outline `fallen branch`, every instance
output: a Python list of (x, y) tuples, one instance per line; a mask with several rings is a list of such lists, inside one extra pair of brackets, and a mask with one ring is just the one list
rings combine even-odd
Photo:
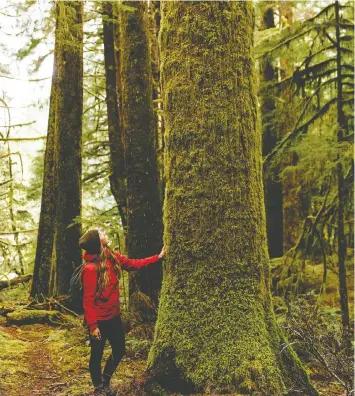
[(29, 282), (32, 278), (32, 274), (28, 274), (26, 275), (20, 276), (16, 278), (10, 280), (6, 280), (0, 281), (0, 290), (4, 289), (8, 287), (16, 285), (20, 283), (22, 283)]
[(67, 308), (56, 300), (57, 299), (52, 298), (50, 302), (53, 304), (53, 303), (56, 304), (62, 309), (72, 315), (77, 316), (75, 317), (80, 317), (80, 315), (79, 315), (73, 311)]

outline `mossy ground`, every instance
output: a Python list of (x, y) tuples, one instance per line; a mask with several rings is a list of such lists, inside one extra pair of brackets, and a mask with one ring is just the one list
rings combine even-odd
[[(35, 395), (46, 396), (87, 396), (91, 394), (92, 389), (88, 367), (88, 363), (90, 351), (86, 329), (82, 325), (81, 319), (73, 319), (69, 325), (55, 327), (44, 324), (36, 324), (21, 326), (5, 326), (6, 319), (0, 316), (0, 395), (13, 396), (31, 396)], [(112, 380), (113, 388), (126, 396), (134, 395), (141, 396), (133, 388), (133, 380), (141, 377), (145, 370), (148, 351), (151, 345), (152, 333), (152, 328), (148, 326), (140, 326), (132, 329), (126, 336), (127, 354), (120, 364)], [(16, 309), (27, 304), (28, 288), (21, 285), (0, 292), (0, 307), (4, 306)], [(344, 394), (342, 388), (337, 384), (327, 382), (326, 377), (318, 367), (309, 367), (309, 373), (320, 394), (324, 396), (340, 396)], [(310, 276), (310, 287), (315, 287), (323, 275), (316, 265), (313, 272), (315, 283)], [(330, 288), (325, 303), (334, 300), (337, 307), (337, 297), (331, 298)], [(108, 357), (110, 350), (107, 345), (104, 358)], [(335, 282), (333, 278), (329, 276), (330, 286)], [(349, 282), (349, 291), (353, 287)], [(179, 396), (177, 393), (170, 396)], [(349, 273), (350, 278), (354, 275)]]

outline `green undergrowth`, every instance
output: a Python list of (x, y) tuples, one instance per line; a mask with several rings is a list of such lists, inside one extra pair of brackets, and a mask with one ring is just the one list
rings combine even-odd
[[(315, 263), (309, 260), (301, 261), (295, 261), (291, 266), (285, 257), (277, 258), (271, 260), (271, 265), (273, 276), (273, 287), (274, 303), (275, 309), (281, 311), (287, 309), (283, 301), (286, 296), (307, 295), (313, 294), (315, 300), (322, 308), (324, 312), (335, 313), (340, 313), (339, 280), (337, 266), (337, 257), (335, 255), (327, 257), (327, 272), (325, 288), (322, 294), (320, 295), (324, 270), (324, 263)], [(349, 310), (353, 321), (354, 299), (354, 260), (352, 254), (346, 259), (347, 277), (347, 285), (349, 306)]]
[[(90, 350), (87, 328), (82, 325), (82, 317), (76, 318), (67, 316), (65, 325), (54, 327), (42, 326), (41, 330), (35, 325), (4, 328), (0, 328), (0, 395), (5, 394), (11, 396), (21, 394), (19, 386), (24, 380), (33, 377), (27, 358), (29, 349), (34, 347), (34, 343), (21, 340), (38, 339), (49, 353), (53, 367), (60, 376), (56, 381), (66, 385), (57, 388), (53, 395), (74, 396), (83, 396), (91, 394), (92, 386), (88, 368), (89, 364)], [(120, 364), (112, 380), (114, 390), (123, 390), (132, 379), (142, 376), (146, 367), (147, 355), (151, 345), (153, 332), (153, 325), (138, 325), (131, 329), (127, 328), (126, 341), (127, 354)], [(338, 290), (338, 280), (335, 266), (330, 262), (324, 296), (319, 300), (324, 311), (340, 317)], [(323, 276), (323, 263), (315, 264), (307, 261), (302, 273), (300, 286), (309, 291), (313, 291), (316, 301)], [(28, 287), (19, 286), (0, 291), (0, 307), (5, 306), (17, 309), (24, 305), (28, 304)], [(313, 366), (311, 375), (322, 395), (341, 395), (341, 389), (337, 384), (332, 385), (319, 368)], [(347, 263), (350, 312), (352, 312), (353, 298), (353, 268), (349, 259)], [(274, 297), (274, 305), (278, 316), (282, 315), (286, 307), (282, 294)], [(107, 342), (103, 359), (103, 363), (110, 354), (110, 348)], [(4, 326), (4, 318), (1, 318), (0, 326)], [(13, 394), (8, 390), (13, 389)]]
[(23, 285), (21, 284), (14, 287), (7, 288), (0, 291), (0, 307), (4, 306), (11, 307), (17, 306), (21, 304), (25, 304), (29, 302), (28, 300), (29, 292), (29, 285)]
[(52, 329), (49, 333), (48, 338), (45, 340), (46, 346), (51, 355), (54, 356), (53, 363), (60, 374), (63, 380), (66, 384), (61, 393), (63, 395), (81, 395), (91, 390), (89, 373), (87, 369), (90, 353), (90, 349), (87, 343), (87, 335), (79, 319), (77, 320), (76, 326), (71, 328), (64, 329), (58, 328)]

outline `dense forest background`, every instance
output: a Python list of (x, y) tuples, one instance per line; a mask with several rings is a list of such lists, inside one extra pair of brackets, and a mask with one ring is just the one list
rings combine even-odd
[[(254, 233), (248, 227), (249, 209), (265, 215), (273, 310), (279, 327), (288, 340), (281, 346), (282, 352), (292, 345), (320, 395), (353, 395), (353, 311), (354, 193), (353, 189), (354, 91), (354, 7), (351, 1), (246, 1), (248, 20), (238, 19), (248, 33), (245, 46), (233, 36), (235, 7), (223, 9), (223, 2), (188, 2), (187, 6), (148, 2), (6, 0), (0, 7), (0, 159), (0, 209), (3, 223), (0, 232), (0, 358), (5, 362), (0, 369), (0, 394), (18, 394), (20, 376), (28, 377), (22, 395), (39, 394), (85, 395), (90, 387), (85, 366), (89, 351), (81, 324), (79, 292), (70, 282), (73, 272), (82, 262), (77, 242), (82, 232), (94, 225), (107, 230), (112, 246), (132, 258), (145, 257), (159, 252), (164, 242), (168, 249), (167, 263), (138, 273), (125, 274), (121, 282), (121, 301), (128, 338), (128, 352), (114, 385), (130, 395), (127, 383), (143, 374), (147, 358), (149, 367), (159, 371), (160, 351), (153, 339), (155, 321), (167, 327), (171, 316), (164, 314), (168, 303), (162, 304), (161, 317), (157, 312), (160, 293), (170, 302), (166, 289), (179, 287), (162, 273), (172, 274), (186, 287), (183, 275), (176, 270), (180, 262), (185, 275), (196, 283), (196, 294), (209, 284), (199, 264), (203, 250), (212, 256), (215, 250), (228, 262), (222, 251), (243, 248), (231, 236), (235, 233), (246, 240)], [(253, 162), (262, 166), (264, 206), (261, 210), (253, 192), (233, 211), (226, 204), (224, 187), (231, 179), (235, 186), (253, 183)], [(219, 131), (232, 124), (233, 116), (245, 130), (255, 127), (255, 139), (262, 143), (262, 159), (255, 150), (252, 162), (243, 158), (239, 147), (254, 147), (254, 136), (221, 143)], [(172, 395), (201, 389), (207, 394), (212, 392), (203, 375), (190, 375), (197, 388), (185, 383), (171, 387), (159, 384)], [(287, 394), (267, 382), (268, 392), (254, 389), (254, 377), (248, 378), (240, 372), (240, 394)], [(211, 301), (222, 301), (232, 284), (219, 287), (228, 269), (216, 266)], [(227, 235), (217, 236), (212, 230), (235, 220), (241, 224)], [(38, 356), (30, 344), (46, 345), (47, 357)], [(202, 147), (194, 128), (203, 132), (203, 123), (216, 133), (202, 135)], [(227, 49), (220, 47), (214, 31), (229, 39)], [(253, 276), (247, 265), (234, 277)], [(242, 60), (249, 67), (250, 77), (237, 67)], [(226, 75), (223, 87), (208, 84)], [(187, 201), (191, 203), (185, 217), (179, 211)], [(188, 318), (173, 315), (173, 319), (186, 325)], [(211, 183), (211, 196), (199, 187)], [(233, 321), (221, 318), (226, 327), (234, 328)], [(228, 54), (223, 63), (217, 57), (223, 50)], [(267, 256), (247, 254), (246, 261)], [(27, 364), (32, 361), (40, 363), (34, 371)], [(223, 393), (222, 385), (215, 379), (216, 391)], [(155, 394), (143, 387), (137, 394)], [(45, 375), (49, 367), (55, 367), (55, 373)], [(300, 394), (318, 394), (311, 388)], [(225, 377), (212, 369), (210, 376)], [(238, 92), (234, 82), (247, 89)], [(201, 206), (192, 206), (197, 196)], [(194, 370), (185, 361), (186, 372)], [(186, 43), (194, 45), (184, 53)], [(206, 367), (196, 365), (196, 372)]]

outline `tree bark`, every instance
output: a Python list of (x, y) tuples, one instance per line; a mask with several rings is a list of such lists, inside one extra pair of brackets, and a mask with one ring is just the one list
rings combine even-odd
[(69, 293), (71, 276), (75, 267), (81, 264), (81, 255), (78, 243), (80, 236), (80, 224), (72, 224), (81, 213), (81, 140), (83, 97), (82, 85), (83, 81), (83, 2), (77, 1), (56, 3), (56, 24), (54, 66), (47, 142), (41, 212), (34, 272), (34, 279), (31, 293), (32, 297), (45, 296), (53, 296)]
[(58, 93), (56, 106), (57, 114), (57, 129), (54, 140), (56, 165), (55, 169), (58, 188), (56, 215), (52, 261), (54, 281), (51, 295), (67, 294), (70, 287), (70, 279), (74, 268), (81, 264), (81, 254), (78, 244), (81, 232), (79, 224), (72, 225), (74, 219), (81, 215), (81, 174), (82, 166), (81, 162), (82, 140), (83, 84), (83, 3), (79, 1), (73, 1), (69, 3), (59, 3), (58, 12), (58, 18), (63, 24), (60, 28), (61, 39), (59, 49), (60, 62), (58, 62)]
[[(122, 105), (123, 117), (127, 182), (127, 235), (126, 240), (127, 252), (130, 257), (135, 258), (153, 255), (159, 252), (162, 242), (162, 227), (161, 202), (159, 194), (155, 137), (155, 123), (152, 99), (152, 77), (148, 31), (147, 3), (143, 1), (130, 1), (126, 4), (137, 9), (135, 12), (127, 11), (122, 11), (120, 21), (121, 74), (122, 84)], [(161, 284), (162, 272), (161, 265), (157, 263), (139, 271), (130, 280), (130, 295), (137, 291), (143, 292), (157, 302)]]
[[(41, 206), (37, 240), (36, 252), (31, 293), (31, 297), (49, 296), (49, 283), (51, 263), (52, 259), (54, 219), (55, 218), (56, 192), (54, 181), (54, 138), (56, 121), (56, 98), (58, 91), (57, 82), (58, 78), (57, 65), (58, 61), (57, 57), (58, 51), (58, 39), (56, 38), (55, 42), (53, 68), (49, 112), (48, 127), (45, 153), (44, 158), (44, 167)], [(58, 30), (58, 26), (59, 22), (57, 17), (56, 22), (56, 33)]]
[(164, 160), (164, 148), (163, 150), (164, 128), (163, 119), (161, 113), (163, 109), (161, 101), (162, 97), (161, 93), (160, 74), (160, 57), (158, 39), (160, 28), (160, 22), (161, 18), (160, 11), (160, 1), (150, 1), (149, 6), (149, 26), (152, 67), (153, 87), (153, 98), (156, 102), (154, 106), (156, 129), (156, 143), (160, 192), (160, 198), (162, 202), (164, 198), (164, 170), (163, 166)]
[(117, 89), (117, 79), (120, 76), (116, 74), (120, 64), (116, 64), (115, 49), (115, 32), (118, 28), (118, 20), (114, 18), (113, 6), (112, 2), (105, 2), (102, 4), (103, 10), (103, 24), (104, 46), (105, 69), (106, 77), (106, 97), (108, 120), (108, 129), (110, 145), (110, 181), (111, 191), (116, 201), (121, 218), (123, 228), (126, 229), (127, 223), (127, 205), (126, 190), (125, 171), (124, 150), (122, 133), (122, 129), (120, 123), (118, 98)]
[[(350, 331), (349, 313), (348, 301), (347, 280), (345, 261), (347, 251), (344, 227), (345, 186), (342, 163), (338, 154), (337, 161), (338, 199), (337, 234), (338, 244), (338, 260), (339, 282), (340, 303), (342, 314), (342, 322), (344, 330), (346, 333)], [(347, 130), (347, 126), (345, 117), (342, 106), (343, 95), (342, 88), (341, 61), (341, 54), (340, 45), (341, 47), (339, 21), (340, 17), (339, 12), (339, 3), (337, 0), (335, 4), (336, 30), (337, 56), (337, 121), (338, 125), (337, 134), (337, 140), (338, 144), (342, 142), (344, 134)]]
[(236, 393), (275, 396), (286, 394), (317, 395), (300, 362), (278, 329), (271, 301), (269, 260), (268, 260), (263, 192), (261, 138), (257, 126), (257, 109), (254, 68), (252, 57), (254, 16), (251, 2), (164, 2), (162, 6), (161, 44), (163, 97), (166, 127), (166, 143), (165, 166), (167, 182), (164, 206), (166, 261), (154, 342), (149, 354), (147, 376), (171, 392)]
[[(283, 254), (283, 209), (282, 186), (277, 174), (279, 170), (270, 170), (267, 166), (264, 170), (264, 185), (268, 249), (270, 258), (281, 257)], [(277, 124), (274, 119), (276, 106), (274, 97), (270, 95), (266, 84), (277, 80), (277, 73), (273, 65), (273, 61), (270, 55), (266, 55), (261, 61), (260, 66), (261, 84), (262, 84), (260, 97), (261, 99), (261, 112), (263, 129), (262, 132), (262, 138), (263, 156), (268, 155), (274, 148), (280, 138), (280, 134), (277, 130)], [(264, 1), (260, 3), (262, 16), (261, 27), (263, 29), (275, 28), (274, 13), (275, 3)]]

